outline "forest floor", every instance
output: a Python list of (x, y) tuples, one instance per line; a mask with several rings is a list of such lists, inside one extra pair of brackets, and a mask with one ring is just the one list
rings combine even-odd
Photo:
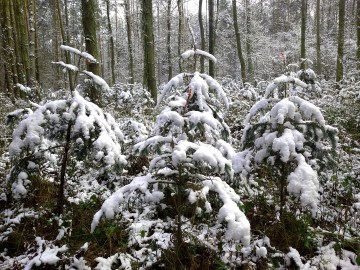
[[(325, 265), (325, 269), (333, 269), (333, 265), (341, 269), (360, 269), (360, 131), (359, 126), (360, 104), (353, 99), (330, 97), (331, 93), (310, 101), (322, 109), (327, 124), (337, 127), (339, 139), (337, 153), (338, 168), (334, 168), (332, 180), (322, 191), (321, 205), (322, 217), (316, 221), (309, 216), (298, 217), (290, 211), (285, 214), (281, 221), (277, 221), (275, 209), (266, 203), (267, 197), (262, 195), (255, 198), (242, 198), (246, 215), (250, 221), (253, 238), (252, 243), (254, 250), (266, 245), (269, 256), (265, 259), (255, 259), (241, 269), (295, 269), (301, 268), (309, 270), (311, 265)], [(36, 196), (18, 205), (11, 205), (0, 197), (0, 238), (4, 245), (0, 252), (0, 269), (5, 269), (11, 265), (15, 269), (22, 269), (23, 263), (35, 258), (40, 246), (48, 246), (50, 253), (54, 255), (67, 252), (61, 259), (61, 267), (75, 267), (65, 269), (88, 269), (85, 264), (92, 268), (100, 264), (102, 260), (97, 258), (107, 258), (119, 250), (127, 251), (127, 237), (121, 225), (109, 221), (101, 224), (94, 232), (90, 234), (90, 223), (95, 213), (100, 209), (103, 198), (94, 196), (80, 203), (69, 203), (66, 208), (67, 212), (60, 216), (56, 215), (53, 211), (55, 203), (56, 191), (55, 184), (40, 178), (33, 182), (33, 188), (36, 192)], [(0, 129), (2, 133), (0, 139), (0, 176), (1, 188), (0, 193), (5, 192), (6, 187), (5, 180), (11, 166), (7, 150), (11, 140), (13, 126), (7, 126), (7, 114), (15, 110), (29, 106), (24, 100), (13, 104), (6, 98), (0, 95)], [(232, 123), (227, 123), (232, 131), (240, 130), (241, 124), (238, 120)], [(114, 115), (124, 115), (115, 108), (106, 109)], [(144, 161), (136, 159), (131, 163), (141, 168)], [(238, 115), (246, 115), (246, 109), (236, 108), (242, 111)], [(58, 264), (55, 268), (44, 267), (40, 269), (60, 269)], [(18, 219), (10, 224), (9, 218)], [(58, 236), (62, 233), (66, 234), (64, 238)], [(14, 209), (19, 206), (24, 211)], [(55, 259), (49, 255), (49, 261)], [(287, 263), (291, 259), (296, 263)], [(232, 114), (231, 119), (238, 118)], [(46, 253), (44, 248), (42, 254)]]

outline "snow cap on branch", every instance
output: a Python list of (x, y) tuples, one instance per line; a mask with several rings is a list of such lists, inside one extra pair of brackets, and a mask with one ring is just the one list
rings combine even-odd
[(217, 62), (217, 59), (211, 54), (202, 50), (196, 49), (194, 50), (188, 50), (181, 54), (181, 56), (183, 59), (187, 59), (196, 55), (199, 55), (204, 56), (208, 58), (215, 63)]
[(61, 45), (60, 48), (61, 49), (65, 51), (67, 51), (75, 54), (80, 56), (81, 57), (85, 58), (88, 61), (94, 63), (98, 63), (96, 59), (90, 54), (86, 52), (82, 52), (79, 50), (75, 48), (69, 46), (63, 45)]

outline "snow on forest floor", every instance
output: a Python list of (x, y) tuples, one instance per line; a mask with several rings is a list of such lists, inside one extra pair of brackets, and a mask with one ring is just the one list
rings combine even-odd
[[(0, 251), (0, 269), (29, 269), (41, 265), (47, 269), (112, 269), (111, 265), (119, 267), (128, 265), (130, 258), (122, 255), (127, 251), (129, 238), (123, 224), (110, 221), (103, 222), (91, 234), (90, 225), (94, 215), (101, 207), (104, 200), (134, 176), (144, 173), (149, 162), (146, 158), (133, 155), (129, 149), (135, 144), (145, 139), (150, 135), (157, 112), (153, 110), (151, 102), (143, 104), (131, 112), (131, 108), (141, 97), (122, 91), (122, 103), (109, 105), (106, 110), (115, 117), (125, 135), (123, 152), (127, 157), (127, 174), (117, 177), (117, 181), (100, 183), (91, 180), (95, 172), (91, 169), (83, 171), (83, 176), (74, 176), (68, 184), (72, 188), (66, 195), (70, 201), (67, 205), (65, 213), (58, 215), (54, 212), (56, 189), (56, 172), (46, 172), (53, 177), (49, 181), (41, 175), (32, 181), (34, 196), (20, 202), (13, 200), (5, 201), (6, 177), (10, 168), (10, 162), (7, 148), (10, 143), (11, 129), (5, 125), (6, 114), (24, 106), (22, 102), (14, 105), (2, 96), (0, 100), (0, 122), (2, 133), (0, 144), (0, 242), (4, 243)], [(236, 189), (243, 203), (242, 210), (250, 221), (252, 235), (250, 245), (227, 253), (232, 257), (232, 262), (237, 262), (251, 269), (360, 269), (360, 142), (359, 121), (360, 105), (350, 98), (342, 97), (340, 90), (335, 96), (328, 85), (320, 96), (309, 100), (323, 111), (326, 123), (339, 129), (336, 163), (334, 168), (319, 175), (321, 184), (317, 217), (291, 210), (299, 209), (297, 203), (289, 204), (281, 219), (271, 192), (277, 188), (265, 182), (255, 182), (258, 176), (252, 176), (244, 186), (239, 185)], [(244, 119), (257, 97), (253, 91), (244, 91), (242, 95), (230, 94), (231, 104), (225, 120), (232, 132), (234, 149), (240, 145)], [(221, 262), (221, 269), (236, 269)], [(202, 262), (207, 258), (193, 258)], [(216, 263), (208, 258), (206, 262)], [(80, 187), (76, 180), (81, 179)]]

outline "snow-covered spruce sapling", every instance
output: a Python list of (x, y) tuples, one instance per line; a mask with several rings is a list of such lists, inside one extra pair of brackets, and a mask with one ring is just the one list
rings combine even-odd
[[(296, 96), (292, 96), (281, 100), (269, 98), (277, 83), (281, 81), (288, 81), (287, 77), (282, 76), (269, 85), (266, 91), (265, 98), (254, 104), (245, 120), (244, 132), (241, 139), (242, 151), (236, 154), (233, 159), (233, 165), (235, 172), (240, 173), (249, 177), (255, 172), (259, 172), (263, 180), (278, 183), (279, 188), (280, 214), (284, 207), (287, 193), (298, 198), (303, 208), (310, 208), (312, 215), (316, 216), (319, 194), (319, 182), (317, 172), (334, 163), (332, 158), (337, 141), (337, 129), (325, 124), (325, 121), (320, 109), (311, 103)], [(291, 82), (300, 83), (297, 78), (293, 78)]]
[(296, 77), (294, 73), (289, 75), (280, 75), (282, 76), (276, 78), (270, 83), (268, 85), (265, 90), (264, 97), (264, 98), (268, 98), (272, 93), (275, 98), (284, 98), (290, 96), (297, 95), (295, 94), (299, 91), (303, 91), (299, 89), (305, 89), (309, 86), (307, 84)]
[(28, 188), (33, 177), (56, 175), (54, 180), (60, 183), (58, 202), (58, 206), (61, 210), (64, 200), (65, 178), (89, 172), (88, 168), (94, 168), (94, 178), (111, 178), (112, 174), (119, 172), (126, 162), (121, 152), (121, 143), (123, 139), (123, 135), (112, 116), (102, 111), (98, 106), (84, 99), (78, 92), (74, 91), (72, 97), (67, 100), (61, 100), (51, 101), (39, 106), (36, 110), (21, 121), (13, 132), (13, 140), (9, 147), (9, 152), (14, 164), (7, 178), (8, 183), (14, 198), (25, 196), (28, 192)]
[[(164, 87), (158, 99), (158, 106), (172, 88), (177, 92), (166, 99), (167, 105), (157, 117), (153, 135), (147, 139), (135, 145), (135, 151), (143, 155), (152, 154), (148, 175), (137, 177), (129, 184), (121, 188), (103, 203), (101, 210), (93, 217), (92, 232), (97, 227), (102, 216), (111, 219), (116, 217), (128, 224), (130, 253), (120, 255), (133, 262), (137, 261), (146, 266), (172, 261), (172, 265), (184, 263), (192, 256), (190, 251), (196, 246), (198, 250), (209, 252), (217, 257), (222, 257), (231, 262), (231, 254), (241, 243), (248, 246), (250, 239), (250, 225), (245, 215), (240, 209), (240, 198), (227, 182), (232, 182), (233, 172), (230, 160), (234, 153), (229, 143), (229, 130), (223, 119), (218, 106), (221, 102), (227, 106), (227, 99), (220, 85), (210, 76), (196, 72), (192, 74), (182, 73), (171, 79)], [(216, 104), (209, 105), (215, 98), (211, 97), (214, 92), (219, 98)]]

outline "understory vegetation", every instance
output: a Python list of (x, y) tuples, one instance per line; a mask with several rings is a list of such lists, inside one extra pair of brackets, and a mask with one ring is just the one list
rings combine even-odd
[(358, 269), (360, 265), (360, 183), (359, 80), (351, 77), (338, 87), (331, 81), (316, 81), (316, 86), (299, 81), (297, 74), (288, 74), (255, 86), (224, 78), (217, 81), (208, 75), (195, 72), (179, 74), (159, 88), (159, 98), (155, 102), (140, 84), (119, 84), (103, 88), (103, 109), (88, 101), (80, 85), (72, 94), (64, 89), (54, 92), (38, 104), (17, 100), (13, 104), (6, 96), (0, 96), (1, 129), (3, 133), (0, 142), (0, 242), (0, 269)]

